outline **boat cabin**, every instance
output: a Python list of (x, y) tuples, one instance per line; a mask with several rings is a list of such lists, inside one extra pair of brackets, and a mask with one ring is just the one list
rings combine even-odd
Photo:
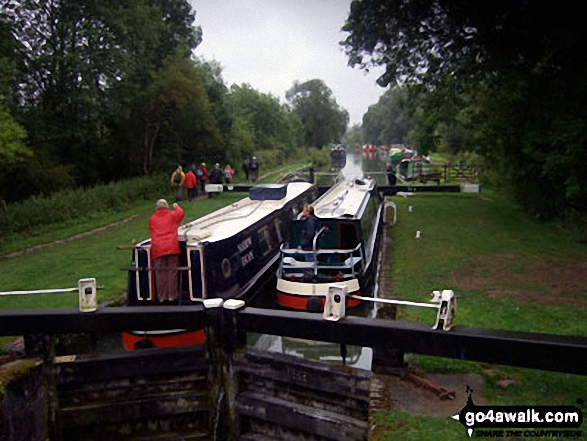
[(374, 180), (366, 178), (339, 182), (313, 204), (315, 214), (319, 220), (318, 229), (313, 241), (311, 250), (303, 250), (299, 247), (305, 220), (300, 217), (292, 223), (291, 239), (281, 247), (281, 258), (277, 276), (278, 303), (296, 308), (295, 304), (289, 296), (325, 295), (331, 283), (339, 283), (348, 284), (348, 293), (359, 293), (364, 279), (374, 266), (381, 231), (382, 199), (377, 191)]
[[(180, 226), (178, 232), (181, 254), (179, 273), (180, 302), (184, 304), (201, 301), (206, 298), (241, 298), (278, 259), (280, 245), (285, 241), (289, 241), (291, 223), (306, 203), (310, 203), (317, 195), (317, 186), (307, 182), (293, 182), (288, 184), (269, 184), (252, 187), (248, 197), (208, 215)], [(150, 238), (136, 245), (133, 251), (133, 268), (129, 274), (128, 304), (134, 305), (157, 301), (150, 255)]]

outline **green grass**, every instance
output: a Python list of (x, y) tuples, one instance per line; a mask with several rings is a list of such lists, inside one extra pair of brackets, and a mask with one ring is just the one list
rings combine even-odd
[[(553, 229), (522, 213), (504, 197), (484, 190), (483, 194), (419, 194), (410, 198), (393, 197), (398, 209), (398, 224), (392, 227), (391, 260), (383, 263), (392, 269), (394, 294), (399, 299), (426, 301), (433, 290), (453, 289), (459, 297), (456, 324), (462, 326), (587, 336), (587, 301), (584, 288), (587, 284), (587, 246), (573, 242)], [(126, 288), (126, 272), (119, 270), (130, 263), (130, 250), (117, 251), (117, 246), (127, 246), (148, 236), (147, 220), (153, 211), (154, 201), (140, 204), (124, 212), (105, 216), (101, 219), (68, 226), (31, 239), (27, 246), (46, 242), (134, 216), (131, 220), (84, 237), (9, 259), (0, 257), (0, 291), (75, 287), (79, 278), (94, 277), (105, 289), (98, 292), (99, 302), (118, 301)], [(578, 399), (587, 400), (587, 377), (433, 357), (411, 356), (412, 362), (425, 372), (463, 373), (470, 372), (481, 375), (485, 381), (483, 393), (489, 405), (517, 404), (530, 405), (575, 404)], [(379, 413), (375, 418), (377, 428), (373, 440), (395, 439), (422, 440), (466, 439), (464, 429), (459, 423), (446, 417), (413, 416), (399, 411)], [(0, 297), (0, 309), (77, 307), (77, 292), (66, 294)], [(198, 218), (246, 195), (226, 192), (216, 199), (182, 203), (187, 219)], [(399, 320), (434, 323), (434, 310), (402, 307), (399, 312)], [(260, 182), (271, 182), (288, 170), (281, 170), (264, 178)], [(416, 230), (421, 230), (421, 239), (415, 239)], [(461, 400), (465, 391), (457, 391), (457, 395)]]
[(426, 416), (413, 416), (408, 413), (399, 411), (390, 413), (379, 413), (374, 416), (373, 421), (377, 427), (370, 439), (373, 441), (393, 441), (397, 440), (408, 441), (414, 441), (431, 440), (440, 441), (445, 440), (464, 441), (470, 439), (463, 427), (460, 423), (449, 418)]
[[(130, 265), (131, 253), (129, 249), (118, 250), (119, 247), (129, 247), (135, 242), (149, 237), (148, 220), (154, 210), (154, 201), (136, 201), (132, 207), (115, 213), (105, 213), (95, 218), (76, 219), (40, 228), (33, 234), (13, 234), (5, 236), (0, 251), (0, 291), (20, 291), (77, 287), (78, 279), (94, 277), (103, 289), (98, 291), (98, 302), (118, 302), (126, 290), (127, 274), (120, 269)], [(0, 296), (0, 309), (53, 308), (77, 307), (77, 293), (69, 293), (8, 296)], [(225, 192), (212, 199), (202, 198), (192, 203), (183, 201), (181, 205), (186, 213), (186, 220), (196, 219), (247, 196), (245, 193)], [(289, 165), (261, 173), (259, 183), (274, 182), (286, 173), (307, 165), (307, 157)], [(15, 257), (1, 257), (42, 244), (53, 244)], [(102, 227), (107, 228), (80, 238), (55, 244), (55, 242)], [(173, 202), (174, 197), (169, 189), (160, 195)]]
[[(494, 194), (490, 197), (459, 193), (441, 195), (427, 194), (409, 198), (396, 198), (399, 223), (393, 228), (391, 249), (395, 295), (403, 298), (423, 300), (434, 290), (452, 289), (459, 296), (458, 325), (563, 334), (587, 335), (587, 315), (586, 300), (579, 282), (571, 283), (561, 279), (580, 262), (587, 262), (587, 246), (574, 243), (549, 228), (524, 215), (505, 199)], [(405, 320), (425, 321), (430, 319), (430, 312), (414, 308), (402, 310), (401, 315)], [(421, 239), (415, 239), (416, 231), (421, 231)]]
[[(573, 242), (553, 229), (520, 212), (513, 204), (499, 194), (485, 191), (481, 194), (420, 194), (409, 198), (393, 197), (398, 209), (398, 224), (392, 227), (392, 242), (388, 244), (391, 262), (394, 292), (388, 293), (405, 300), (426, 301), (433, 290), (451, 289), (459, 296), (456, 325), (474, 327), (556, 334), (587, 336), (587, 299), (584, 288), (587, 283), (587, 246)], [(587, 400), (587, 376), (582, 376), (440, 358), (411, 355), (410, 360), (425, 372), (450, 373), (478, 373), (485, 381), (483, 393), (489, 405), (573, 405), (579, 400)], [(394, 410), (378, 414), (375, 419), (377, 426), (375, 440), (399, 439), (430, 440), (466, 439), (465, 431), (458, 422), (445, 418), (413, 416)], [(433, 324), (435, 317), (434, 309), (399, 307), (398, 320)], [(465, 397), (465, 390), (457, 392), (457, 396)], [(421, 233), (421, 239), (414, 238), (418, 229)], [(583, 431), (587, 439), (587, 427), (584, 423)]]
[[(148, 220), (154, 210), (154, 203), (142, 205), (142, 210), (134, 210), (130, 213), (134, 216), (130, 221), (116, 225), (85, 237), (58, 244), (16, 257), (0, 259), (0, 291), (16, 291), (75, 287), (79, 279), (92, 277), (96, 278), (98, 285), (105, 287), (98, 292), (98, 302), (116, 301), (126, 289), (126, 273), (120, 269), (130, 264), (131, 250), (117, 250), (118, 247), (131, 246), (134, 242), (149, 237)], [(52, 308), (77, 307), (77, 293), (43, 294), (31, 296), (10, 296), (0, 297), (0, 309), (36, 308), (41, 307)], [(191, 203), (187, 202), (180, 203), (186, 214), (186, 219), (194, 219), (205, 215), (246, 196), (244, 193), (231, 193), (227, 192), (213, 199), (201, 199)]]

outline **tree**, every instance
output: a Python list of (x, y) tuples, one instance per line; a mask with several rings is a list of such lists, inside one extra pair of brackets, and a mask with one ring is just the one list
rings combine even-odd
[[(79, 184), (88, 184), (120, 177), (121, 168), (113, 166), (120, 157), (119, 153), (127, 150), (124, 135), (135, 122), (129, 120), (133, 104), (142, 97), (152, 80), (152, 72), (162, 69), (167, 58), (186, 58), (201, 40), (201, 30), (193, 25), (194, 15), (188, 0), (159, 1), (155, 0), (92, 0), (81, 2), (70, 0), (21, 0), (17, 9), (7, 10), (1, 19), (4, 23), (12, 22), (20, 54), (20, 62), (16, 84), (20, 105), (15, 116), (27, 130), (31, 147), (63, 164), (71, 164)], [(115, 138), (122, 133), (122, 139)]]
[(18, 63), (17, 56), (18, 52), (17, 51), (18, 44), (12, 33), (12, 24), (0, 20), (0, 95), (7, 104), (12, 104), (15, 100), (15, 79), (16, 67)]
[(241, 131), (247, 131), (250, 135), (250, 142), (242, 146), (240, 153), (250, 155), (259, 149), (263, 150), (276, 149), (282, 150), (285, 154), (301, 145), (301, 126), (296, 115), (280, 103), (278, 98), (271, 95), (260, 93), (247, 84), (239, 85), (232, 85), (229, 100), (231, 113), (238, 123), (234, 126), (233, 138), (230, 142), (237, 142), (238, 137), (246, 142), (247, 138)]
[(579, 4), (568, 2), (558, 4), (536, 0), (518, 1), (503, 0), (470, 2), (462, 0), (363, 0), (353, 2), (348, 20), (343, 29), (350, 33), (344, 43), (351, 64), (367, 68), (372, 65), (385, 66), (385, 72), (377, 81), (382, 85), (397, 82), (418, 85), (426, 90), (439, 105), (433, 113), (430, 105), (422, 115), (430, 124), (429, 133), (444, 131), (446, 140), (458, 132), (433, 115), (442, 112), (461, 117), (459, 124), (470, 132), (474, 128), (475, 148), (484, 155), (519, 202), (530, 212), (549, 217), (570, 210), (587, 212), (587, 153), (584, 146), (587, 142), (587, 84), (584, 80), (587, 73), (587, 53), (582, 49), (587, 32)]
[(405, 103), (407, 90), (397, 87), (388, 90), (381, 96), (377, 104), (370, 106), (363, 118), (363, 123), (362, 127), (364, 139), (370, 144), (387, 145), (399, 143), (407, 143), (408, 139), (408, 135), (412, 127), (412, 121), (409, 115), (407, 107)]
[(210, 110), (203, 72), (188, 60), (178, 60), (170, 64), (156, 74), (143, 99), (137, 103), (137, 117), (143, 121), (143, 173), (148, 176), (156, 167), (155, 160), (162, 166), (179, 162), (188, 162), (204, 156), (220, 161), (224, 158), (221, 137), (216, 128), (215, 120)]
[(339, 142), (344, 134), (346, 130), (349, 120), (349, 116), (347, 111), (339, 107), (330, 90), (322, 80), (315, 79), (303, 83), (295, 82), (291, 89), (286, 92), (286, 98), (291, 104), (295, 113), (298, 115), (305, 129), (305, 142), (309, 145), (315, 146), (319, 148), (332, 142)]
[(26, 132), (11, 116), (0, 102), (0, 161), (4, 166), (24, 161), (32, 156), (32, 151), (25, 145)]
[(364, 138), (362, 132), (362, 126), (358, 124), (354, 124), (348, 129), (343, 138), (343, 142), (348, 145), (360, 145), (365, 143)]

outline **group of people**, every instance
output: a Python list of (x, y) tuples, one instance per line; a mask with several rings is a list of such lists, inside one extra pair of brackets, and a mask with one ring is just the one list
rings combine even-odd
[[(176, 191), (176, 202), (171, 210), (166, 199), (157, 200), (155, 213), (149, 218), (149, 229), (151, 233), (151, 256), (158, 302), (164, 304), (176, 304), (178, 300), (178, 270), (181, 263), (180, 258), (180, 249), (177, 237), (177, 229), (184, 219), (185, 213), (178, 203), (183, 197), (183, 187), (187, 188), (189, 202), (195, 200), (198, 195), (198, 183), (200, 184), (202, 195), (206, 193), (206, 184), (224, 184), (231, 185), (235, 171), (228, 165), (222, 170), (217, 162), (209, 172), (205, 163), (201, 163), (199, 167), (192, 165), (186, 173), (180, 165), (171, 175), (171, 185)], [(256, 157), (248, 158), (243, 166), (247, 181), (250, 173), (254, 183), (258, 178), (258, 170), (259, 164)], [(207, 194), (211, 197), (211, 193)]]
[(251, 157), (249, 156), (244, 158), (242, 166), (245, 174), (245, 178), (248, 183), (249, 179), (249, 176), (251, 176), (252, 182), (256, 182), (258, 180), (259, 166), (259, 162), (256, 156)]
[(181, 165), (171, 174), (171, 186), (175, 189), (176, 195), (176, 201), (181, 201), (183, 197), (183, 187), (187, 188), (188, 200), (191, 201), (195, 200), (198, 195), (198, 182), (200, 185), (202, 194), (206, 194), (206, 184), (223, 184), (223, 180), (227, 185), (231, 185), (234, 173), (234, 171), (229, 164), (222, 170), (217, 162), (209, 173), (205, 163), (201, 163), (199, 167), (192, 165), (185, 174)]

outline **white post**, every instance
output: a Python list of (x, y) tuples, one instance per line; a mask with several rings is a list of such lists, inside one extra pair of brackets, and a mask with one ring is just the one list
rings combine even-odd
[(329, 286), (324, 307), (323, 318), (332, 321), (337, 321), (340, 319), (345, 317), (346, 307), (346, 300), (348, 289), (346, 286), (333, 284)]
[(85, 312), (94, 312), (97, 308), (96, 283), (96, 278), (89, 278), (85, 279), (81, 279), (78, 281), (79, 307), (80, 311)]

